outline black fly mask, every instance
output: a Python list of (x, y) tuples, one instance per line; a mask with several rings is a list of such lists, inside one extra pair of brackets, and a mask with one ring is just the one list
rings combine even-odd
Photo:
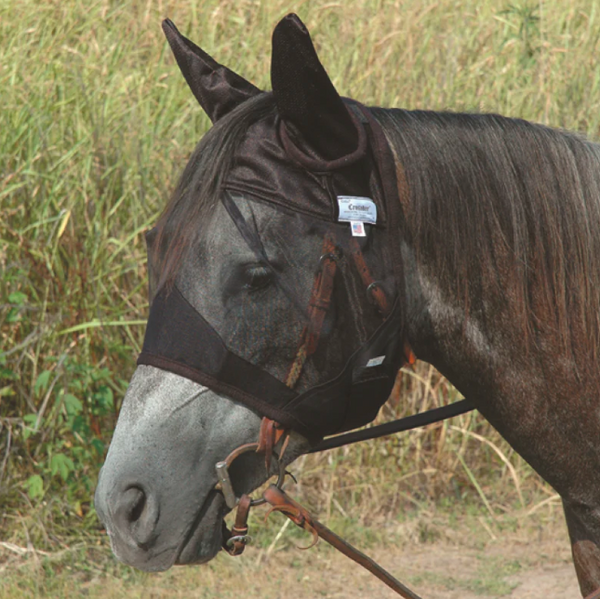
[[(234, 265), (215, 281), (200, 281), (197, 294), (177, 283), (162, 286), (153, 299), (143, 349), (138, 361), (184, 376), (243, 403), (314, 441), (333, 433), (364, 425), (373, 419), (390, 394), (397, 372), (405, 360), (402, 336), (403, 278), (398, 234), (401, 218), (393, 157), (377, 122), (365, 107), (339, 97), (317, 57), (308, 33), (298, 18), (290, 14), (276, 27), (273, 38), (272, 84), (276, 112), (252, 124), (238, 146), (220, 192), (219, 219), (212, 219), (195, 254), (201, 266), (229, 257)], [(219, 64), (179, 33), (169, 20), (163, 26), (178, 63), (196, 97), (214, 122), (263, 92)]]

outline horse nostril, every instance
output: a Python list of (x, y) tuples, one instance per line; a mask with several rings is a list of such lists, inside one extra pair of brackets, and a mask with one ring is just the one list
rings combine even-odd
[(139, 486), (129, 486), (118, 499), (118, 506), (115, 514), (118, 526), (123, 534), (127, 533), (139, 547), (150, 546), (156, 536), (156, 528), (160, 513), (158, 498)]
[(146, 495), (142, 489), (138, 487), (130, 487), (125, 493), (125, 503), (129, 505), (128, 518), (129, 522), (133, 524), (139, 520), (143, 512), (146, 505)]

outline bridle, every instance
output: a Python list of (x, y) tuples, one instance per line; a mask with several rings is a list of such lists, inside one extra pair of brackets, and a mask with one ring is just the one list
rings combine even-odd
[[(319, 261), (319, 268), (315, 277), (309, 303), (307, 323), (302, 331), (298, 349), (285, 381), (288, 387), (293, 388), (300, 377), (305, 362), (317, 349), (324, 321), (331, 304), (331, 299), (338, 262), (341, 257), (335, 243), (335, 231), (331, 229), (325, 234), (322, 247), (322, 251)], [(372, 276), (358, 243), (355, 238), (350, 238), (350, 254), (355, 267), (363, 283), (369, 301), (375, 305), (381, 316), (385, 319), (390, 315), (391, 307), (383, 288)], [(414, 356), (410, 350), (406, 360), (412, 364), (415, 360)]]
[[(283, 459), (290, 433), (273, 420), (265, 417), (262, 421), (258, 441), (238, 447), (223, 461), (216, 465), (218, 480), (217, 487), (223, 494), (229, 509), (237, 508), (234, 525), (230, 532), (223, 523), (223, 548), (232, 555), (240, 555), (249, 541), (247, 521), (250, 507), (268, 503), (273, 511), (281, 511), (296, 524), (313, 535), (313, 545), (320, 537), (375, 575), (398, 594), (407, 599), (420, 598), (368, 557), (347, 543), (313, 517), (301, 506), (287, 495), (282, 488), (286, 475)], [(307, 312), (307, 322), (301, 334), (296, 354), (289, 368), (285, 381), (287, 387), (293, 388), (299, 380), (307, 358), (316, 352), (325, 319), (330, 306), (336, 272), (341, 257), (336, 249), (335, 233), (332, 227), (324, 236), (318, 270), (315, 276)], [(371, 428), (343, 434), (325, 439), (311, 449), (311, 453), (419, 427), (464, 413), (476, 407), (469, 399), (464, 400)], [(392, 222), (398, 225), (401, 219), (398, 186), (394, 185), (396, 169), (395, 163), (384, 135), (366, 107), (350, 105), (350, 109), (369, 130), (374, 153), (381, 167), (379, 176)], [(236, 497), (229, 475), (229, 469), (234, 459), (247, 452), (253, 452), (264, 455), (267, 474), (271, 473), (271, 463), (275, 459), (278, 465), (278, 478), (276, 483), (269, 486), (259, 499), (252, 499), (247, 495)], [(348, 252), (368, 297), (385, 321), (391, 322), (392, 307), (382, 284), (373, 278), (357, 241), (351, 238)], [(405, 364), (412, 365), (417, 359), (406, 339), (401, 350)], [(393, 244), (394, 264), (402, 262), (400, 248)], [(403, 281), (402, 272), (394, 272), (398, 281)], [(400, 282), (399, 295), (404, 293)]]
[(259, 433), (259, 438), (257, 442), (244, 444), (233, 450), (226, 459), (217, 463), (215, 467), (219, 481), (215, 488), (222, 492), (227, 506), (232, 510), (237, 507), (236, 517), (234, 525), (229, 532), (224, 523), (223, 548), (232, 556), (240, 555), (249, 541), (247, 520), (250, 508), (265, 504), (267, 501), (266, 497), (251, 499), (247, 494), (243, 494), (240, 498), (236, 497), (229, 473), (229, 469), (235, 459), (246, 453), (252, 452), (264, 455), (266, 471), (270, 473), (271, 465), (274, 455), (274, 449), (283, 438), (279, 452), (276, 457), (279, 471), (275, 486), (280, 489), (284, 482), (286, 474), (282, 459), (289, 440), (289, 432), (282, 428), (274, 421), (263, 417)]
[[(216, 464), (216, 468), (219, 478), (216, 488), (222, 492), (230, 509), (237, 507), (234, 525), (230, 531), (223, 522), (223, 549), (233, 556), (241, 555), (250, 539), (247, 522), (250, 508), (266, 504), (271, 506), (266, 516), (276, 511), (281, 512), (291, 519), (296, 525), (312, 534), (314, 540), (308, 548), (313, 546), (321, 538), (371, 572), (397, 593), (406, 599), (421, 599), (417, 595), (367, 556), (345, 541), (316, 519), (302, 506), (287, 495), (282, 487), (287, 473), (282, 459), (289, 440), (289, 431), (282, 428), (275, 422), (267, 418), (262, 419), (258, 442), (242, 445), (231, 452), (225, 460)], [(261, 498), (253, 499), (246, 493), (237, 498), (233, 489), (228, 470), (235, 459), (247, 452), (263, 454), (268, 473), (273, 459), (276, 458), (278, 465), (278, 475), (277, 482), (266, 489)], [(274, 450), (280, 444), (279, 454), (275, 455)]]
[[(224, 460), (216, 464), (218, 482), (216, 488), (223, 493), (227, 506), (236, 513), (233, 527), (229, 531), (223, 521), (223, 549), (233, 556), (241, 555), (250, 540), (248, 533), (248, 519), (250, 508), (268, 504), (270, 509), (267, 515), (274, 511), (282, 512), (298, 526), (311, 533), (313, 537), (313, 546), (320, 537), (375, 575), (399, 595), (407, 599), (420, 599), (417, 595), (364, 554), (338, 536), (312, 516), (305, 508), (289, 497), (283, 489), (286, 475), (284, 456), (289, 440), (289, 431), (273, 420), (265, 417), (262, 421), (257, 442), (239, 446)], [(289, 368), (285, 381), (287, 387), (294, 388), (302, 373), (306, 360), (316, 351), (325, 319), (331, 304), (335, 276), (341, 256), (336, 249), (335, 235), (332, 229), (325, 234), (318, 270), (314, 280), (307, 312), (307, 322), (301, 334), (296, 354)], [(454, 403), (381, 425), (328, 438), (313, 446), (311, 453), (389, 435), (434, 423), (473, 410), (476, 406), (470, 399), (464, 399)], [(277, 482), (269, 486), (259, 498), (253, 500), (247, 493), (237, 498), (230, 478), (229, 469), (237, 457), (250, 452), (264, 456), (266, 471), (270, 475), (273, 461), (277, 462)], [(367, 294), (384, 319), (390, 314), (391, 307), (382, 285), (373, 279), (357, 242), (352, 238), (349, 252)], [(375, 125), (373, 129), (376, 155), (384, 154), (385, 142)], [(417, 359), (406, 341), (403, 348), (405, 362), (412, 365)], [(367, 110), (363, 114), (357, 109), (363, 123), (371, 122)], [(600, 588), (587, 596), (586, 599), (600, 599)], [(389, 173), (382, 179), (384, 187), (395, 177)], [(390, 202), (390, 206), (395, 207), (397, 202)]]
[[(321, 538), (373, 574), (398, 594), (406, 599), (421, 599), (416, 594), (370, 558), (342, 539), (315, 518), (283, 490), (286, 475), (293, 476), (286, 471), (283, 458), (289, 442), (289, 431), (273, 420), (265, 417), (261, 422), (258, 442), (243, 444), (232, 451), (226, 459), (216, 464), (218, 482), (216, 488), (223, 493), (227, 505), (231, 510), (236, 509), (235, 522), (230, 531), (223, 521), (223, 549), (233, 556), (241, 555), (251, 539), (248, 533), (248, 519), (250, 508), (268, 504), (270, 508), (266, 516), (275, 511), (282, 512), (298, 526), (312, 534), (313, 539), (310, 548)], [(330, 229), (324, 237), (318, 272), (315, 277), (309, 302), (307, 323), (302, 331), (296, 355), (288, 371), (285, 382), (288, 387), (293, 388), (299, 379), (306, 361), (317, 349), (323, 325), (331, 303), (335, 277), (340, 256), (336, 250), (335, 233)], [(367, 429), (335, 436), (327, 439), (312, 448), (310, 453), (396, 433), (439, 421), (474, 409), (474, 405), (468, 398), (458, 402), (419, 414)], [(250, 452), (264, 456), (266, 471), (270, 475), (273, 461), (277, 461), (277, 481), (266, 489), (261, 498), (253, 499), (247, 494), (237, 497), (230, 478), (229, 469), (237, 457)], [(350, 249), (351, 257), (369, 297), (384, 319), (390, 314), (390, 305), (382, 286), (373, 279), (357, 242), (352, 238)], [(405, 362), (411, 365), (417, 360), (409, 345), (404, 343)], [(600, 599), (600, 588), (590, 594), (585, 599)]]
[[(217, 488), (223, 493), (227, 507), (233, 509), (238, 505), (238, 511), (233, 531), (226, 537), (225, 548), (231, 555), (239, 555), (243, 550), (248, 540), (246, 519), (250, 508), (267, 502), (266, 497), (252, 500), (245, 495), (238, 499), (235, 494), (229, 473), (229, 469), (234, 460), (243, 454), (250, 452), (264, 454), (266, 471), (270, 474), (274, 447), (283, 439), (278, 457), (279, 473), (275, 486), (280, 492), (286, 475), (282, 459), (289, 440), (289, 433), (275, 421), (264, 417), (261, 423), (258, 441), (242, 445), (232, 451), (226, 459), (217, 463), (215, 467), (218, 478)], [(340, 252), (336, 247), (335, 231), (332, 227), (324, 235), (319, 265), (313, 284), (307, 312), (307, 322), (302, 331), (298, 348), (285, 380), (287, 386), (293, 389), (301, 375), (306, 360), (317, 350), (324, 322), (330, 307), (338, 261), (341, 257)], [(353, 238), (350, 245), (350, 253), (367, 293), (385, 320), (390, 311), (389, 303), (383, 290), (372, 277), (359, 245)]]

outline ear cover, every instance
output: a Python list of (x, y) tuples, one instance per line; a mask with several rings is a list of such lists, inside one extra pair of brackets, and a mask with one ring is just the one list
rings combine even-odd
[(179, 67), (194, 95), (213, 123), (217, 121), (246, 100), (262, 92), (249, 82), (229, 69), (221, 65), (196, 45), (181, 34), (171, 20), (167, 19), (162, 22), (162, 27)]
[(276, 105), (289, 133), (297, 132), (315, 150), (326, 160), (335, 160), (356, 151), (359, 142), (357, 129), (344, 104), (319, 60), (307, 29), (300, 19), (294, 14), (289, 14), (281, 20), (274, 30), (272, 41), (271, 79)]

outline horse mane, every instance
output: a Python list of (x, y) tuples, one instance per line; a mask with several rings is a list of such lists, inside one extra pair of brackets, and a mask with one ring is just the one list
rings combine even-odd
[(520, 322), (528, 342), (533, 341), (541, 323), (552, 328), (566, 349), (572, 349), (574, 330), (583, 334), (587, 347), (582, 349), (595, 355), (599, 340), (600, 274), (600, 147), (575, 134), (493, 114), (468, 114), (390, 109), (372, 109), (388, 136), (405, 179), (407, 193), (403, 203), (408, 236), (416, 252), (433, 271), (445, 290), (469, 312), (494, 302), (504, 302)]
[(275, 103), (271, 93), (263, 93), (244, 102), (224, 117), (218, 120), (200, 140), (188, 161), (169, 201), (156, 224), (156, 235), (152, 242), (151, 268), (160, 275), (154, 290), (155, 294), (163, 285), (172, 283), (183, 261), (185, 254), (202, 230), (206, 231), (208, 227), (199, 227), (200, 223), (206, 224), (213, 214), (218, 203), (222, 186), (231, 168), (236, 150), (251, 125), (275, 112)]

